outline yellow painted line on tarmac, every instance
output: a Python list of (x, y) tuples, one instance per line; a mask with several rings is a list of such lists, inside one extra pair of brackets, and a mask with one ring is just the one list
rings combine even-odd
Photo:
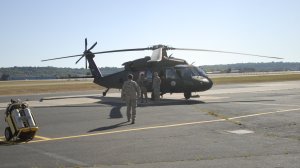
[(280, 110), (272, 112), (268, 112), (253, 114), (241, 116), (234, 117), (228, 118), (231, 120), (239, 119), (244, 118), (253, 117), (257, 116), (266, 115), (280, 113), (291, 112), (296, 111), (300, 111), (300, 108), (296, 108), (298, 109), (294, 109)]
[(102, 132), (90, 134), (86, 134), (71, 136), (62, 137), (54, 138), (48, 138), (46, 139), (29, 141), (28, 143), (35, 143), (40, 142), (53, 141), (70, 139), (94, 136), (111, 134), (120, 133), (130, 132), (147, 130), (163, 128), (168, 128), (175, 127), (192, 125), (196, 125), (210, 123), (226, 121), (231, 120), (246, 118), (259, 116), (266, 115), (281, 113), (292, 112), (300, 111), (300, 108), (295, 108), (297, 109), (277, 110), (279, 111), (267, 112), (259, 113), (247, 115), (240, 116), (223, 119), (212, 120), (202, 121), (192, 122), (173, 124), (167, 125), (163, 125), (146, 127), (129, 129), (113, 131)]
[(35, 139), (36, 138), (44, 140), (51, 140), (52, 138), (45, 137), (41, 136), (35, 135)]

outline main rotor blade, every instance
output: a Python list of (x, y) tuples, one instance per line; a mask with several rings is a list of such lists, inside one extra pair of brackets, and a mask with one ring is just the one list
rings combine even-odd
[(262, 57), (269, 58), (278, 59), (282, 59), (284, 58), (276, 57), (262, 55), (252, 54), (244, 53), (236, 52), (226, 51), (214, 50), (200, 49), (196, 49), (180, 48), (169, 48), (169, 50), (183, 50), (196, 51), (211, 52), (226, 53), (231, 54), (246, 55), (251, 56)]
[(94, 52), (94, 54), (101, 54), (108, 53), (119, 52), (134, 51), (139, 51), (148, 50), (152, 50), (152, 49), (148, 47), (146, 48), (141, 48), (127, 49), (115, 50), (111, 50), (98, 52)]
[(82, 54), (78, 55), (74, 55), (70, 56), (60, 57), (49, 59), (41, 60), (42, 62), (47, 61), (55, 60), (59, 59), (63, 59), (67, 58), (76, 57), (82, 56)]
[(97, 42), (96, 42), (87, 50), (89, 51), (93, 49), (97, 44)]

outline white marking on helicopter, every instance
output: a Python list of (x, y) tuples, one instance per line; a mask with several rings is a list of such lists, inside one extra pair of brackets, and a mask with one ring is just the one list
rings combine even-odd
[(176, 86), (176, 82), (175, 81), (171, 81), (170, 85), (171, 83), (171, 86)]

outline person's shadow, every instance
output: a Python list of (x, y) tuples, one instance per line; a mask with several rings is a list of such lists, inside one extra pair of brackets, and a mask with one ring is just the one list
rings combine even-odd
[(127, 122), (123, 122), (113, 125), (101, 127), (88, 131), (89, 132), (93, 132), (102, 131), (114, 129), (122, 126), (128, 125), (131, 123)]

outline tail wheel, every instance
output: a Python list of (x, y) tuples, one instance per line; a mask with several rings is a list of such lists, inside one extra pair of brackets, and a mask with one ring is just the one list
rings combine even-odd
[(191, 92), (184, 92), (184, 95), (185, 99), (188, 99), (186, 100), (190, 99), (191, 95)]
[(6, 127), (5, 130), (5, 135), (6, 141), (10, 141), (11, 140), (13, 136), (10, 128), (8, 127)]

